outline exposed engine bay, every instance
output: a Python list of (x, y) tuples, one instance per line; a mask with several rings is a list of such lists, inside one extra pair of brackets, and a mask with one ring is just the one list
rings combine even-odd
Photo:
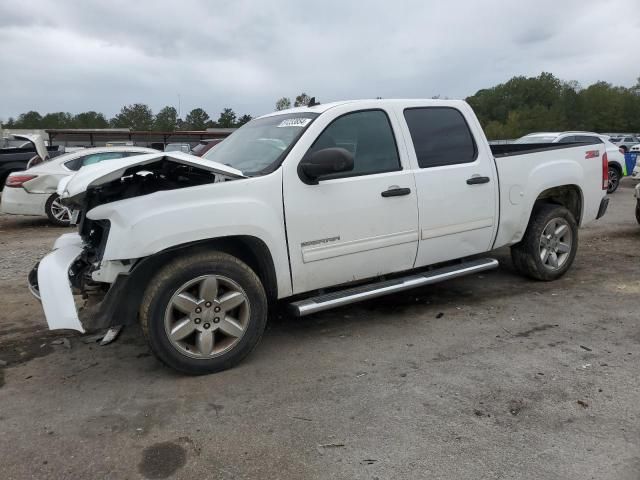
[(166, 157), (164, 157), (153, 163), (141, 164), (131, 166), (118, 178), (103, 184), (88, 188), (84, 194), (61, 199), (62, 203), (70, 208), (79, 209), (86, 212), (99, 205), (154, 193), (158, 191), (169, 190), (191, 187), (225, 180), (225, 177), (206, 169), (175, 162)]
[[(100, 267), (110, 228), (110, 220), (94, 220), (87, 218), (86, 213), (98, 206), (109, 203), (152, 194), (159, 191), (172, 190), (231, 180), (235, 177), (196, 166), (178, 162), (168, 156), (163, 156), (152, 162), (133, 165), (127, 168), (115, 179), (89, 186), (84, 192), (65, 198), (61, 198), (62, 203), (70, 209), (79, 211), (77, 222), (79, 235), (82, 239), (84, 247), (81, 254), (75, 261), (69, 271), (69, 279), (75, 294), (81, 294), (85, 301), (85, 308), (100, 300), (110, 288), (111, 284), (94, 280), (93, 273)], [(122, 260), (122, 268), (126, 270), (132, 266), (128, 260)]]

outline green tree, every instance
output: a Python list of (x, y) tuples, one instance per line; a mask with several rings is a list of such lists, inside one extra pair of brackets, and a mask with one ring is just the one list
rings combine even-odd
[(135, 104), (123, 106), (119, 114), (116, 115), (110, 122), (111, 126), (117, 128), (130, 128), (134, 130), (142, 130), (147, 131), (153, 129), (154, 118), (153, 113), (149, 106), (142, 104)]
[(24, 113), (20, 114), (14, 124), (13, 128), (36, 129), (42, 128), (42, 116), (36, 111), (31, 111)]
[(304, 92), (299, 95), (296, 98), (294, 103), (294, 107), (296, 107), (305, 106), (309, 104), (311, 97), (305, 93)]
[(252, 120), (253, 117), (252, 116), (248, 114), (245, 114), (238, 118), (238, 119), (235, 126), (239, 127), (247, 123)]
[(185, 118), (185, 123), (187, 128), (191, 130), (203, 130), (207, 128), (207, 124), (210, 119), (209, 115), (203, 109), (199, 108), (195, 108), (188, 113)]
[(290, 99), (286, 97), (282, 97), (276, 102), (275, 107), (276, 111), (284, 110), (287, 109), (291, 108), (291, 101)]
[(41, 122), (42, 128), (51, 129), (55, 129), (74, 128), (74, 117), (70, 113), (64, 112), (55, 112), (44, 115)]
[(164, 106), (156, 115), (154, 121), (154, 129), (157, 131), (172, 131), (176, 130), (177, 125), (178, 115), (176, 108), (172, 106)]
[(224, 108), (219, 117), (217, 121), (218, 126), (224, 128), (231, 128), (235, 127), (236, 121), (236, 115), (234, 111), (230, 108)]
[(7, 121), (5, 122), (0, 122), (0, 128), (14, 128), (15, 123), (15, 119), (13, 117), (9, 117)]
[(93, 111), (87, 111), (75, 115), (73, 119), (73, 128), (86, 128), (90, 129), (97, 128), (109, 128), (109, 123), (104, 114)]

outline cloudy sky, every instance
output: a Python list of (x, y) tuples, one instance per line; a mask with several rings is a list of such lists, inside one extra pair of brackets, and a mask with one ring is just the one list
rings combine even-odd
[(630, 87), (640, 75), (640, 19), (637, 0), (481, 0), (384, 0), (327, 0), (317, 1), (257, 0), (209, 1), (203, 0), (155, 1), (0, 0), (0, 119), (32, 109), (45, 112), (98, 110), (111, 117), (125, 104), (142, 102), (151, 106), (154, 112), (166, 105), (177, 106), (180, 95), (182, 115), (195, 107), (203, 107), (214, 119), (223, 107), (230, 106), (237, 112), (257, 115), (271, 111), (276, 99), (306, 91), (324, 102), (341, 99), (383, 97), (429, 97), (436, 95), (460, 98), (518, 75), (538, 75), (542, 70), (585, 85), (601, 80)]

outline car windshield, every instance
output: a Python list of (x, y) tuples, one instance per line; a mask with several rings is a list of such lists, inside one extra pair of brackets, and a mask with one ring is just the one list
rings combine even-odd
[(319, 114), (311, 112), (299, 112), (266, 117), (253, 120), (241, 127), (222, 142), (204, 154), (203, 158), (227, 165), (242, 171), (244, 175), (251, 176), (269, 173), (278, 167), (284, 156), (299, 138), (304, 131)]
[(164, 151), (166, 152), (175, 151), (179, 151), (187, 153), (189, 153), (190, 149), (190, 148), (189, 144), (167, 144)]
[(532, 135), (530, 136), (525, 136), (518, 139), (513, 143), (520, 144), (527, 144), (548, 143), (552, 143), (558, 137), (554, 136), (536, 135)]

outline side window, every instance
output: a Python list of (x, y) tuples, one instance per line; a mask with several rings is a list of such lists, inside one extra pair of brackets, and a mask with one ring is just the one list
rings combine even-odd
[(476, 145), (470, 130), (461, 112), (454, 108), (446, 107), (425, 107), (423, 108), (412, 108), (404, 110), (404, 116), (408, 126), (420, 168), (424, 168), (460, 164), (473, 162), (477, 156)]
[(106, 152), (102, 153), (98, 153), (89, 155), (82, 157), (82, 162), (80, 166), (81, 167), (98, 163), (107, 160), (121, 158), (126, 156), (126, 152)]
[(380, 110), (370, 110), (350, 113), (336, 119), (321, 133), (310, 149), (309, 153), (326, 148), (337, 147), (346, 149), (354, 155), (354, 169), (350, 172), (342, 173), (323, 177), (323, 179), (340, 178), (401, 170), (397, 147), (390, 123), (386, 113)]
[(577, 135), (575, 138), (575, 141), (578, 142), (601, 143), (603, 141), (598, 137), (586, 135)]
[(81, 167), (82, 158), (75, 158), (75, 159), (68, 161), (64, 163), (65, 167), (69, 169), (69, 170), (76, 171)]
[(579, 141), (581, 140), (576, 140), (576, 137), (574, 136), (568, 136), (559, 140), (557, 143), (573, 143)]

